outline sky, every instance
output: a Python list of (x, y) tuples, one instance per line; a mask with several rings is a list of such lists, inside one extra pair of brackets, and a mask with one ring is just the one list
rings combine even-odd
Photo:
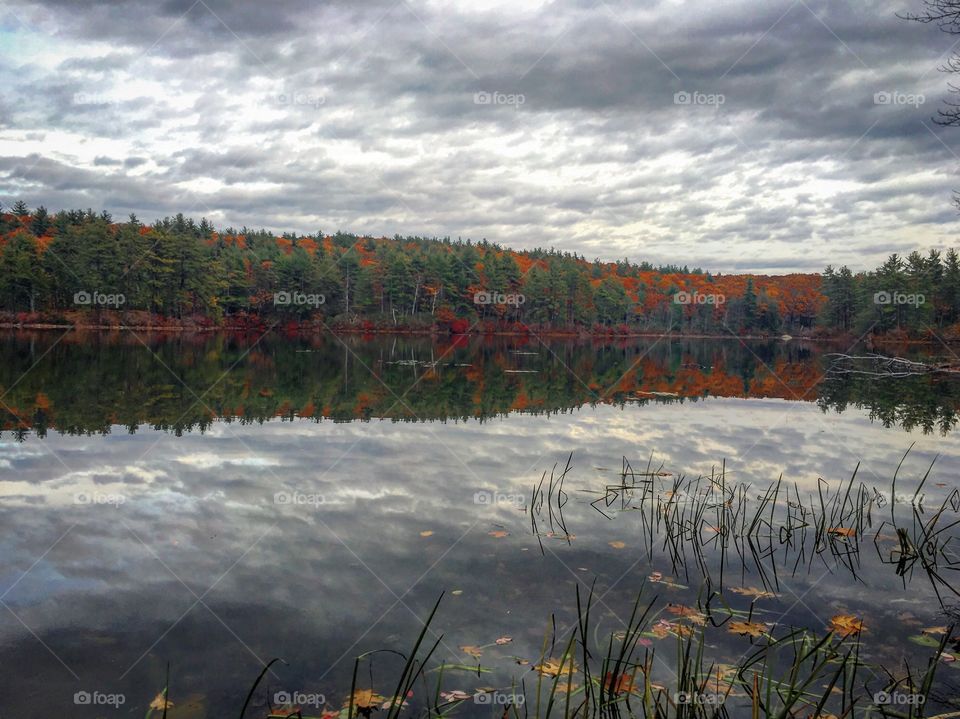
[(722, 272), (820, 271), (827, 263), (868, 270), (890, 253), (954, 247), (959, 214), (950, 202), (960, 158), (960, 129), (939, 127), (931, 121), (947, 95), (949, 77), (938, 71), (960, 38), (897, 16), (922, 10), (921, 0), (629, 2), (614, 0), (366, 0), (266, 3), (261, 0), (45, 0), (5, 0), (0, 15), (0, 203), (24, 199), (31, 207), (107, 209), (118, 221), (133, 211), (143, 222), (179, 212), (225, 227), (265, 227), (275, 231), (482, 238), (518, 249), (555, 248), (592, 258), (684, 264)]

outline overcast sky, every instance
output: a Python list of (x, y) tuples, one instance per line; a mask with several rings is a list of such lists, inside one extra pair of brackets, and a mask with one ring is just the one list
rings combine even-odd
[(619, 2), (615, 0), (357, 0), (265, 2), (261, 0), (54, 0), (35, 2), (0, 3), (0, 202), (22, 198), (32, 206), (105, 208), (121, 219), (131, 211), (147, 222), (176, 211), (228, 225), (287, 231), (485, 238), (518, 248), (555, 247), (593, 257), (685, 263), (721, 271), (818, 271), (828, 262), (862, 269), (878, 264), (889, 252), (952, 246), (959, 219), (950, 202), (960, 161), (960, 132), (930, 122), (946, 93), (947, 76), (937, 70), (958, 38), (895, 16), (920, 7), (920, 0), (824, 0)]

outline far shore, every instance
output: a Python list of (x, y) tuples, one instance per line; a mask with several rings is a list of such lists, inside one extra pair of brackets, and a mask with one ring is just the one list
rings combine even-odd
[[(555, 329), (521, 331), (509, 329), (491, 331), (487, 329), (457, 332), (436, 328), (366, 328), (350, 326), (332, 326), (303, 325), (295, 328), (295, 332), (305, 334), (329, 331), (334, 334), (374, 336), (467, 337), (486, 336), (509, 337), (529, 337), (584, 340), (637, 338), (660, 339), (666, 338), (685, 339), (773, 341), (805, 342), (823, 344), (853, 342), (857, 337), (847, 334), (831, 336), (794, 336), (778, 334), (751, 334), (747, 335), (641, 331), (635, 332), (600, 332), (589, 330), (576, 331)], [(50, 323), (38, 322), (21, 323), (11, 322), (0, 322), (0, 330), (125, 332), (144, 332), (168, 334), (237, 332), (251, 333), (285, 329), (281, 324), (256, 326), (247, 325), (143, 324)], [(952, 341), (930, 337), (910, 338), (874, 335), (859, 341), (876, 345), (920, 345), (941, 344)]]

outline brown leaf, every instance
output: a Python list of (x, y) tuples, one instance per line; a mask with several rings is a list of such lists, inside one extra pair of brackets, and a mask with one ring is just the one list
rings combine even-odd
[(835, 615), (830, 621), (829, 629), (835, 632), (840, 636), (844, 638), (859, 633), (866, 629), (863, 625), (863, 620), (851, 615)]
[(756, 622), (738, 621), (731, 621), (728, 627), (728, 632), (743, 635), (748, 635), (754, 637), (762, 636), (766, 632), (767, 628), (765, 624)]
[(482, 657), (483, 652), (479, 647), (471, 645), (465, 645), (460, 647), (461, 650), (467, 654), (476, 658)]
[(731, 592), (745, 596), (757, 598), (772, 598), (778, 596), (777, 594), (754, 587), (732, 587), (730, 590)]
[(502, 538), (507, 536), (510, 534), (506, 531), (502, 530), (496, 530), (488, 532), (489, 536), (497, 538)]
[(615, 540), (608, 543), (612, 548), (617, 549), (622, 549), (626, 547), (626, 542)]
[(430, 530), (420, 531), (420, 536), (423, 537), (429, 537), (433, 535), (434, 531)]
[(503, 645), (508, 644), (512, 642), (512, 637), (504, 636), (495, 640), (496, 645)]

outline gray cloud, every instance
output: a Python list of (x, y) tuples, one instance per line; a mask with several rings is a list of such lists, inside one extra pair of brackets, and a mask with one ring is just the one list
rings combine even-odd
[(829, 263), (866, 267), (881, 260), (884, 247), (904, 251), (949, 245), (958, 227), (949, 203), (960, 140), (930, 121), (946, 87), (936, 68), (952, 39), (934, 29), (901, 21), (895, 14), (910, 9), (896, 2), (838, 3), (709, 3), (690, 15), (667, 3), (582, 3), (570, 0), (478, 10), (469, 5), (438, 2), (287, 3), (281, 8), (249, 2), (56, 2), (19, 2), (9, 21), (26, 51), (0, 59), (0, 75), (11, 92), (0, 106), (0, 135), (8, 156), (3, 175), (10, 197), (50, 207), (94, 206), (150, 218), (179, 211), (207, 215), (217, 223), (299, 231), (346, 229), (364, 233), (483, 237), (518, 247), (551, 246), (592, 256), (678, 262), (724, 270), (816, 270)]

